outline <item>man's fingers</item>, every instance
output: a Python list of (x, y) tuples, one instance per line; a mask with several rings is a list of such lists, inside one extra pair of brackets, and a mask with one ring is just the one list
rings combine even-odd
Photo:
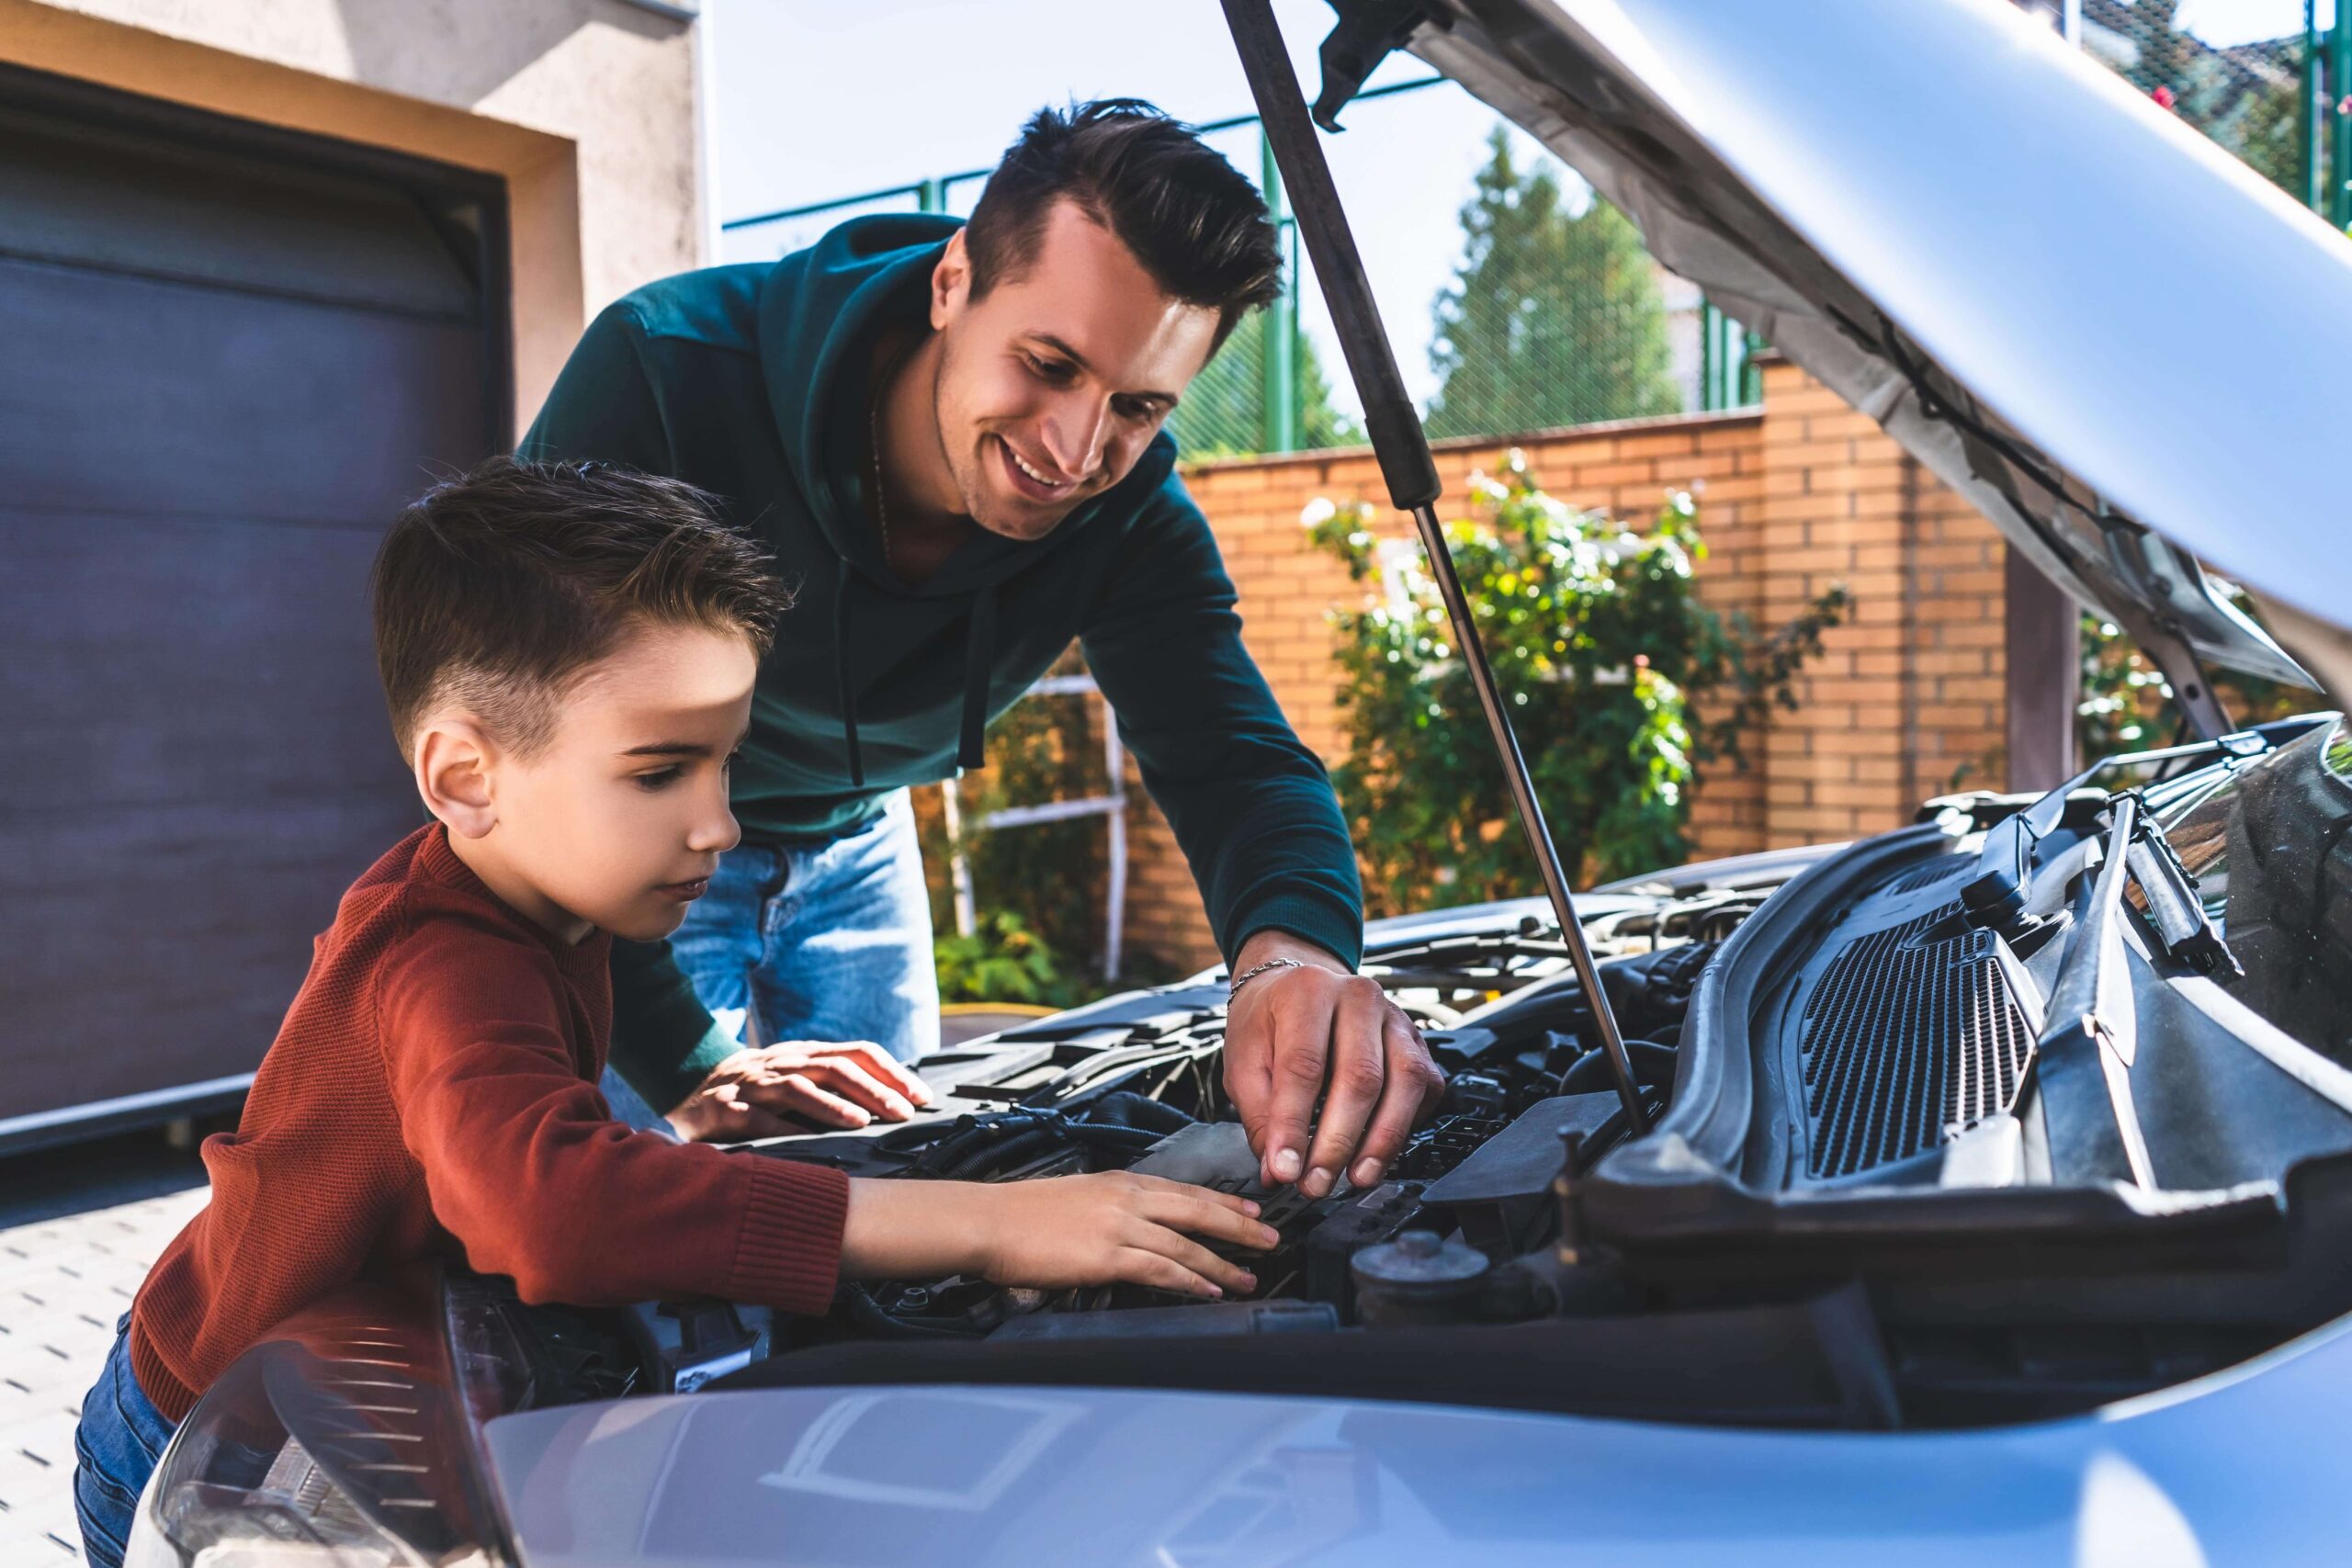
[(873, 1118), (868, 1111), (816, 1085), (805, 1077), (795, 1076), (775, 1086), (774, 1093), (763, 1097), (763, 1102), (774, 1108), (790, 1110), (827, 1125), (855, 1129), (868, 1125)]
[(1360, 1188), (1374, 1185), (1397, 1156), (1426, 1108), (1442, 1092), (1443, 1078), (1430, 1058), (1417, 1030), (1401, 1012), (1392, 1007), (1386, 1009), (1381, 1034), (1385, 1062), (1385, 1081), (1378, 1106), (1351, 1172), (1351, 1178)]
[(1299, 1190), (1309, 1198), (1321, 1198), (1335, 1187), (1340, 1174), (1348, 1164), (1382, 1094), (1386, 1064), (1382, 1031), (1391, 1010), (1376, 983), (1357, 976), (1342, 983), (1331, 1021), (1328, 1093)]
[(1297, 1181), (1304, 1172), (1308, 1130), (1316, 1100), (1322, 1090), (1329, 1049), (1330, 1016), (1328, 1009), (1309, 1005), (1302, 991), (1294, 987), (1287, 1009), (1273, 998), (1251, 1016), (1263, 1020), (1269, 1037), (1271, 1084), (1261, 1156), (1262, 1176), (1267, 1186), (1286, 1185)]

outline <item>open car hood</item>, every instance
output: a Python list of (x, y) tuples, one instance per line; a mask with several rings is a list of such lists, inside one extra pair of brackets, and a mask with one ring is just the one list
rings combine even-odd
[[(2352, 360), (2352, 244), (2197, 132), (2004, 0), (1430, 0), (1404, 46), (1541, 140), (1632, 218), (1658, 259), (1850, 401), (1991, 519), (2056, 583), (2121, 625), (2165, 670), (2199, 728), (2212, 727), (2193, 660), (2352, 695), (2352, 550), (2345, 547), (2343, 385)], [(2269, 624), (2317, 681), (2207, 582), (2199, 559), (2255, 592)], [(1396, 16), (1397, 0), (1332, 0), (1346, 25)]]

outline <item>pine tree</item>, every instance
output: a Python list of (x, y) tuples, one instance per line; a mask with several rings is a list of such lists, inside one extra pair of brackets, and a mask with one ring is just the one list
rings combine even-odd
[(1596, 195), (1582, 214), (1565, 210), (1559, 179), (1546, 160), (1521, 173), (1512, 156), (1509, 133), (1498, 124), (1489, 140), (1490, 156), (1460, 215), (1466, 244), (1454, 283), (1438, 298), (1431, 362), (1442, 381), (1426, 418), (1432, 435), (1491, 434), (1678, 412), (1683, 399), (1671, 375), (1665, 312), (1652, 263), (1629, 220)]

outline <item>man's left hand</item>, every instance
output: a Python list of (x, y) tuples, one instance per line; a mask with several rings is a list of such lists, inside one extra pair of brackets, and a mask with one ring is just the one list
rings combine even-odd
[[(1374, 1184), (1402, 1148), (1412, 1128), (1440, 1096), (1444, 1081), (1414, 1025), (1373, 979), (1353, 974), (1336, 956), (1303, 940), (1267, 931), (1249, 938), (1232, 966), (1236, 975), (1273, 958), (1295, 958), (1302, 966), (1268, 971), (1247, 983), (1232, 1001), (1224, 1052), (1224, 1078), (1268, 1187), (1295, 1183), (1306, 1196), (1318, 1199), (1332, 1190), (1343, 1169), (1359, 1187)], [(1313, 1112), (1328, 1084), (1329, 1093), (1318, 1122)]]

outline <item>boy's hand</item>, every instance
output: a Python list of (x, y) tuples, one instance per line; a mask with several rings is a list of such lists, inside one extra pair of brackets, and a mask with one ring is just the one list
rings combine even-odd
[(877, 1045), (868, 1043), (787, 1042), (742, 1049), (723, 1059), (690, 1097), (665, 1117), (681, 1137), (689, 1141), (737, 1141), (804, 1132), (805, 1128), (782, 1118), (786, 1111), (832, 1127), (861, 1128), (876, 1118), (904, 1122), (933, 1098), (920, 1077)]
[(1191, 1238), (1196, 1235), (1262, 1250), (1279, 1241), (1278, 1232), (1256, 1220), (1258, 1205), (1234, 1196), (1146, 1175), (1109, 1172), (994, 1184), (876, 1179), (853, 1180), (842, 1240), (842, 1271), (852, 1277), (909, 1278), (945, 1272), (977, 1273), (997, 1283), (1048, 1289), (1125, 1282), (1211, 1298), (1255, 1288), (1254, 1275)]

